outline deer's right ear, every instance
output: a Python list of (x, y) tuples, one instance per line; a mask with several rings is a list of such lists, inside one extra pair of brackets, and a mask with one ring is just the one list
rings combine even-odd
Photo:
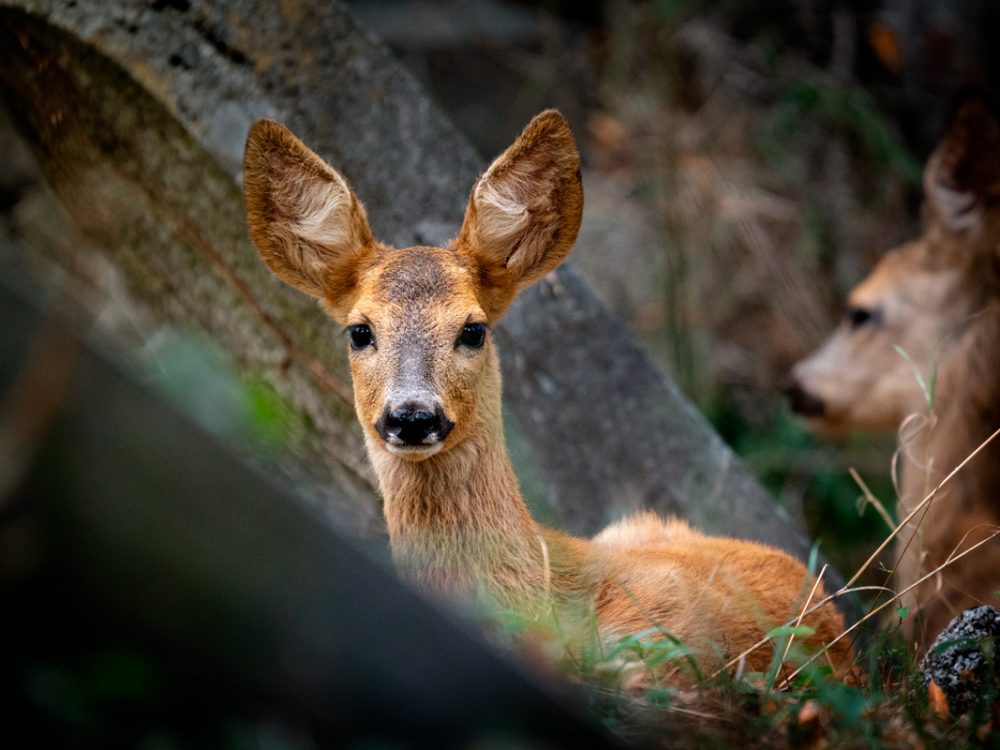
[(495, 160), (473, 187), (462, 228), (455, 245), (457, 251), (471, 259), (478, 269), (483, 309), (492, 321), (499, 318), (518, 292), (558, 266), (572, 247), (580, 226), (583, 203), (579, 156), (568, 123), (558, 111), (549, 110), (536, 116), (507, 150)]
[(288, 284), (310, 295), (323, 299), (336, 318), (343, 319), (353, 305), (360, 267), (376, 247), (364, 209), (344, 178), (279, 123), (264, 119), (254, 122), (249, 131), (245, 150), (243, 183), (250, 236), (264, 262), (273, 273)]
[(958, 233), (974, 230), (982, 224), (987, 211), (995, 209), (1000, 203), (1000, 121), (988, 105), (980, 99), (971, 98), (960, 107), (947, 132), (931, 156), (924, 174), (924, 190), (929, 211), (949, 232)]

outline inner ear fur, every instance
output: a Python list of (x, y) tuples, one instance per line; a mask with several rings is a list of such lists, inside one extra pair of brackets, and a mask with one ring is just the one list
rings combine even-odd
[(282, 125), (272, 120), (262, 119), (250, 126), (245, 150), (243, 185), (250, 236), (262, 259), (271, 271), (286, 283), (310, 295), (323, 299), (328, 309), (340, 320), (352, 306), (359, 271), (365, 260), (376, 248), (364, 209), (345, 179)]
[(471, 260), (478, 271), (483, 309), (492, 320), (500, 317), (520, 290), (528, 286), (559, 265), (571, 249), (580, 227), (583, 202), (579, 155), (568, 123), (558, 111), (548, 110), (536, 116), (509, 148), (494, 161), (473, 187), (462, 228), (454, 244), (456, 250)]
[(961, 105), (947, 132), (931, 156), (924, 174), (924, 190), (930, 215), (939, 220), (946, 230), (956, 233), (977, 229), (983, 222), (987, 212), (995, 212), (1000, 204), (1000, 121), (990, 106), (979, 98), (970, 98)]

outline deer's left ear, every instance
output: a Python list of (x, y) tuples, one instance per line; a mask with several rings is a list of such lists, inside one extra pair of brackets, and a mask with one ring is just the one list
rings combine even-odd
[(954, 234), (977, 229), (982, 223), (987, 211), (995, 210), (1000, 204), (1000, 122), (988, 105), (979, 99), (973, 98), (968, 100), (960, 107), (947, 132), (931, 156), (924, 174), (924, 190), (931, 217), (937, 219), (946, 230)]
[(454, 244), (456, 251), (471, 258), (479, 272), (484, 310), (492, 321), (500, 317), (520, 290), (528, 286), (559, 265), (568, 253), (576, 239), (582, 217), (583, 195), (580, 174), (580, 159), (568, 123), (558, 111), (550, 110), (535, 116), (511, 147), (495, 160), (473, 187), (461, 232)]

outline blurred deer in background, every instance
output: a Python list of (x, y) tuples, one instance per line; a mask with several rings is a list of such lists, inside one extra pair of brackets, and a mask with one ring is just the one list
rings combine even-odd
[[(594, 623), (604, 644), (659, 624), (711, 665), (749, 648), (772, 628), (797, 616), (813, 584), (804, 567), (784, 552), (751, 542), (703, 536), (682, 521), (640, 512), (586, 541), (540, 526), (529, 513), (507, 454), (501, 416), (501, 375), (492, 329), (519, 292), (557, 267), (572, 247), (581, 221), (583, 200), (579, 158), (569, 127), (559, 112), (539, 114), (474, 185), (459, 235), (446, 247), (389, 248), (373, 238), (364, 209), (344, 179), (277, 122), (261, 120), (250, 129), (246, 150), (244, 183), (250, 234), (263, 260), (278, 278), (319, 300), (331, 316), (346, 328), (357, 413), (382, 492), (393, 557), (402, 573), (425, 590), (488, 602), (517, 612), (540, 626)], [(806, 641), (813, 646), (828, 642), (842, 631), (842, 619), (833, 606), (826, 606), (804, 620), (816, 630)], [(772, 654), (760, 648), (746, 659), (751, 669), (765, 669)], [(842, 641), (831, 650), (835, 661), (847, 662), (850, 648)], [(613, 393), (604, 408), (614, 410)]]
[[(902, 479), (898, 517), (903, 518), (947, 475), (1000, 426), (1000, 121), (982, 101), (970, 100), (963, 106), (929, 160), (924, 175), (924, 231), (919, 239), (887, 253), (869, 276), (848, 297), (846, 319), (817, 351), (796, 365), (787, 392), (792, 406), (818, 433), (837, 433), (853, 428), (900, 431)], [(973, 460), (933, 499), (925, 516), (921, 512), (899, 534), (898, 584), (901, 590), (944, 563), (957, 548), (965, 549), (990, 535), (1000, 522), (1000, 442), (994, 442)], [(925, 646), (957, 612), (980, 603), (998, 604), (1000, 585), (1000, 540), (989, 542), (928, 580), (902, 601), (914, 611), (923, 608), (923, 622), (911, 616), (904, 624), (906, 632)]]

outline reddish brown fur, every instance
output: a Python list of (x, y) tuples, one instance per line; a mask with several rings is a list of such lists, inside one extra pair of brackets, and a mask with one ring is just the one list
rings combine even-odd
[[(852, 331), (845, 323), (821, 349), (794, 369), (801, 386), (827, 404), (827, 414), (812, 420), (820, 431), (839, 431), (848, 427), (896, 428), (912, 414), (901, 434), (903, 480), (900, 501), (901, 518), (1000, 425), (1000, 125), (983, 103), (968, 102), (930, 159), (924, 176), (925, 230), (918, 240), (889, 253), (851, 294), (848, 305), (882, 311), (881, 320)], [(902, 531), (898, 586), (902, 590), (944, 562), (957, 547), (966, 548), (1000, 524), (1000, 444), (994, 444), (967, 466), (935, 500), (923, 521)], [(907, 630), (924, 646), (958, 611), (982, 602), (997, 603), (995, 591), (1000, 590), (1000, 543), (997, 539), (954, 564), (903, 600), (914, 612), (922, 606), (924, 618), (908, 617)], [(938, 374), (931, 408), (908, 362), (893, 349), (894, 343), (905, 350), (926, 375)]]
[[(643, 513), (618, 523), (588, 542), (542, 527), (529, 514), (508, 457), (502, 427), (500, 368), (492, 335), (477, 350), (457, 345), (465, 323), (495, 323), (519, 291), (560, 264), (574, 242), (583, 209), (578, 157), (569, 128), (557, 112), (539, 115), (474, 186), (462, 230), (448, 248), (389, 249), (370, 240), (370, 233), (356, 226), (365, 214), (352, 194), (330, 209), (352, 228), (353, 246), (320, 247), (297, 241), (295, 227), (333, 221), (325, 215), (300, 219), (294, 206), (317, 204), (301, 197), (310, 185), (347, 184), (275, 123), (256, 124), (249, 135), (245, 181), (251, 234), (266, 263), (284, 280), (321, 299), (340, 323), (370, 326), (375, 343), (350, 355), (357, 412), (382, 490), (394, 559), (404, 573), (426, 590), (488, 599), (536, 621), (538, 631), (575, 623), (583, 633), (590, 611), (595, 611), (600, 639), (608, 642), (658, 623), (696, 649), (709, 667), (755, 644), (769, 629), (796, 616), (812, 583), (802, 565), (781, 551), (749, 542), (703, 536), (682, 522)], [(374, 426), (397, 392), (415, 390), (439, 400), (454, 427), (441, 444), (404, 452), (390, 448)], [(828, 606), (806, 620), (818, 630), (810, 644), (826, 643), (843, 628), (839, 614)], [(748, 658), (751, 669), (764, 669), (772, 653), (762, 648)], [(850, 650), (843, 642), (833, 650), (835, 659), (844, 662)]]

